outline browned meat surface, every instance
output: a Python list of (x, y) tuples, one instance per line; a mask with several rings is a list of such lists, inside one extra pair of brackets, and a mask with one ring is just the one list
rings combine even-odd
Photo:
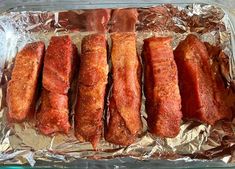
[(112, 15), (110, 22), (110, 32), (134, 32), (135, 30), (135, 26), (137, 22), (138, 14), (137, 9), (114, 9)]
[(38, 81), (39, 75), (42, 69), (42, 63), (44, 54), (44, 50), (45, 46), (43, 42), (33, 42), (35, 43), (30, 43), (25, 46), (16, 56), (15, 62), (12, 74), (11, 79), (8, 84), (7, 95), (7, 102), (9, 111), (8, 115), (9, 115), (10, 120), (17, 121), (23, 121), (26, 117), (33, 116), (35, 112), (35, 104), (37, 96)]
[(176, 64), (174, 60), (173, 50), (171, 46), (171, 38), (167, 37), (152, 37), (144, 40), (143, 54), (145, 67), (144, 70), (144, 88), (146, 99), (146, 110), (148, 115), (147, 119), (148, 127), (149, 131), (155, 135), (162, 137), (175, 137), (179, 133), (180, 129), (180, 124), (182, 116), (181, 107), (181, 100), (180, 93), (178, 85), (178, 74)]
[(141, 96), (141, 89), (139, 75), (140, 64), (139, 59), (136, 52), (136, 38), (134, 33), (116, 33), (111, 35), (112, 43), (111, 59), (112, 65), (113, 80), (113, 84), (111, 94), (109, 101), (108, 109), (107, 122), (105, 132), (105, 139), (109, 142), (120, 145), (128, 145), (134, 142), (142, 128), (142, 124), (140, 116)]
[(103, 127), (103, 117), (105, 94), (107, 82), (108, 74), (107, 54), (106, 43), (106, 39), (104, 34), (94, 34), (86, 36), (83, 40), (82, 43), (80, 62), (80, 67), (78, 77), (78, 92), (76, 109), (75, 118), (75, 134), (77, 138), (81, 141), (90, 141), (95, 149), (101, 137)]

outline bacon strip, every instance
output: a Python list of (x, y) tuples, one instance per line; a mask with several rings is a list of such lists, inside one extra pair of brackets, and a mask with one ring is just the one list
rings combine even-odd
[(90, 141), (95, 149), (101, 137), (103, 128), (103, 124), (102, 120), (104, 107), (105, 93), (107, 83), (108, 73), (107, 54), (106, 43), (106, 39), (104, 34), (93, 34), (85, 37), (82, 42), (82, 52), (80, 60), (80, 66), (78, 78), (78, 92), (76, 109), (75, 120), (75, 134), (77, 138), (81, 141)]
[(184, 118), (194, 119), (198, 121), (204, 122), (212, 125), (218, 120), (231, 117), (231, 112), (226, 110), (222, 104), (220, 108), (221, 99), (219, 89), (214, 77), (207, 50), (205, 45), (196, 36), (191, 34), (186, 37), (186, 39), (179, 44), (174, 53), (175, 54), (175, 58), (179, 72), (179, 80), (180, 90), (182, 98), (182, 110)]
[(144, 88), (146, 99), (146, 110), (148, 115), (147, 120), (149, 131), (155, 135), (162, 137), (175, 137), (179, 133), (180, 129), (180, 124), (182, 116), (181, 107), (181, 100), (180, 93), (178, 85), (178, 77), (176, 64), (174, 60), (173, 50), (171, 44), (172, 39), (168, 37), (152, 37), (144, 40), (144, 44), (143, 51), (145, 69), (144, 74), (145, 75), (144, 82)]
[(112, 48), (111, 57), (112, 65), (113, 81), (113, 85), (109, 102), (108, 109), (107, 126), (105, 132), (105, 139), (109, 142), (120, 145), (129, 145), (134, 142), (138, 134), (142, 128), (142, 124), (140, 116), (141, 96), (141, 91), (139, 75), (140, 65), (139, 59), (136, 52), (136, 38), (134, 33), (116, 33), (111, 35), (112, 41)]
[(44, 54), (44, 50), (45, 46), (43, 42), (33, 42), (35, 43), (30, 43), (25, 46), (16, 56), (16, 58), (12, 74), (11, 79), (8, 84), (7, 95), (7, 102), (9, 110), (9, 113), (8, 113), (10, 120), (17, 121), (22, 121), (26, 118), (34, 115), (35, 111), (35, 104), (37, 96), (38, 91), (37, 93), (39, 75), (42, 69), (42, 63)]

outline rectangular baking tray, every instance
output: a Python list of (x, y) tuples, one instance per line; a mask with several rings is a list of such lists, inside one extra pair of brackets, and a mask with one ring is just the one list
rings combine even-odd
[[(88, 0), (90, 1), (82, 0), (68, 0), (70, 1), (54, 0), (50, 1), (42, 0), (0, 0), (0, 13), (9, 12), (32, 11), (58, 11), (62, 10), (85, 9), (107, 8), (138, 7), (147, 7), (169, 3), (175, 5), (184, 6), (188, 4), (197, 3), (214, 5), (222, 8), (227, 15), (230, 19), (232, 28), (235, 24), (235, 0), (154, 0), (112, 0)], [(163, 169), (175, 169), (188, 168), (192, 169), (213, 168), (219, 169), (226, 168), (235, 168), (235, 164), (232, 163), (226, 164), (224, 162), (212, 160), (212, 161), (204, 160), (206, 161), (198, 160), (188, 160), (186, 161), (181, 159), (172, 161), (168, 160), (139, 160), (127, 157), (125, 158), (120, 158), (103, 160), (78, 159), (72, 162), (68, 163), (62, 163), (58, 161), (48, 162), (39, 160), (33, 168), (76, 168), (83, 169), (94, 168), (107, 169), (112, 168), (119, 169), (134, 169), (138, 168), (143, 169), (152, 169), (156, 168)], [(30, 165), (5, 165), (0, 168), (31, 168)], [(233, 54), (235, 53), (234, 46), (234, 37), (232, 37)]]

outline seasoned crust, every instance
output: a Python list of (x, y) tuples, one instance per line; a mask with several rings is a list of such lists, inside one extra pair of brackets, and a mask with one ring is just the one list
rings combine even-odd
[(78, 55), (76, 46), (72, 42), (69, 36), (59, 36), (57, 37), (52, 37), (49, 45), (47, 49), (44, 62), (43, 81), (43, 87), (41, 97), (41, 104), (38, 111), (37, 117), (37, 121), (38, 129), (44, 134), (48, 135), (57, 132), (59, 132), (67, 134), (69, 130), (70, 126), (69, 121), (68, 93), (68, 89), (70, 88), (71, 82), (76, 71), (78, 63)]
[(75, 119), (75, 134), (77, 138), (81, 141), (90, 141), (95, 149), (101, 137), (103, 127), (103, 117), (105, 94), (107, 82), (108, 74), (107, 54), (106, 43), (106, 39), (104, 34), (93, 34), (85, 37), (82, 41), (82, 51), (80, 59), (80, 65), (78, 77), (78, 91), (76, 108)]
[(111, 58), (112, 64), (113, 82), (112, 93), (109, 99), (108, 111), (108, 115), (111, 117), (107, 119), (107, 128), (105, 132), (105, 136), (106, 140), (112, 143), (122, 145), (128, 145), (134, 142), (137, 136), (140, 132), (142, 128), (142, 124), (140, 116), (141, 96), (140, 75), (139, 77), (140, 64), (139, 59), (136, 52), (136, 41), (134, 33), (115, 33), (111, 35), (112, 41), (112, 47)]
[(44, 54), (45, 46), (43, 42), (34, 42), (28, 44), (18, 53), (17, 53), (12, 74), (11, 79), (8, 84), (7, 93), (7, 102), (9, 111), (8, 114), (10, 120), (15, 121), (22, 121), (28, 117), (34, 116), (35, 111), (35, 107), (38, 90), (38, 79), (40, 74), (42, 70), (42, 65)]
[(70, 87), (70, 82), (72, 69), (72, 65), (73, 59), (72, 61), (73, 50), (71, 38), (67, 35), (63, 36), (53, 36), (50, 41), (50, 43), (46, 51), (44, 62), (43, 75), (43, 87), (48, 90), (57, 93), (63, 94), (67, 94), (68, 90)]
[(37, 116), (38, 122), (37, 124), (38, 128), (42, 133), (47, 135), (56, 132), (68, 133), (70, 126), (68, 116), (68, 96), (66, 95), (56, 93), (48, 91), (45, 89), (43, 89), (41, 97), (41, 103)]
[(148, 115), (147, 119), (148, 127), (149, 131), (155, 135), (162, 137), (175, 137), (179, 133), (180, 129), (180, 125), (182, 116), (181, 107), (181, 100), (180, 93), (178, 85), (178, 74), (176, 64), (174, 60), (173, 51), (171, 44), (172, 39), (169, 37), (152, 37), (144, 40), (143, 53), (145, 69), (144, 88), (146, 99), (146, 110)]

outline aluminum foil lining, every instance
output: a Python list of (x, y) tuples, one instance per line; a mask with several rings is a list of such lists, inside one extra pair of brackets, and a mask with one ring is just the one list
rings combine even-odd
[[(131, 157), (142, 160), (153, 159), (164, 159), (171, 160), (184, 159), (189, 162), (193, 159), (208, 160), (221, 160), (227, 163), (231, 163), (235, 162), (235, 119), (231, 122), (221, 121), (214, 126), (207, 125), (195, 122), (189, 121), (182, 123), (180, 132), (178, 136), (174, 138), (164, 138), (155, 137), (148, 133), (145, 118), (144, 95), (141, 110), (144, 127), (141, 137), (133, 144), (127, 147), (122, 147), (108, 143), (102, 139), (98, 146), (98, 151), (94, 151), (90, 143), (79, 143), (75, 137), (73, 128), (68, 135), (57, 134), (50, 136), (41, 135), (34, 126), (35, 124), (25, 122), (20, 124), (8, 124), (6, 117), (7, 110), (6, 99), (6, 87), (11, 75), (15, 55), (25, 44), (33, 41), (42, 40), (47, 44), (51, 36), (57, 35), (68, 34), (72, 37), (73, 41), (77, 46), (79, 50), (82, 37), (93, 32), (82, 29), (86, 23), (72, 22), (76, 17), (71, 19), (69, 17), (83, 14), (87, 10), (78, 10), (74, 11), (63, 11), (64, 16), (67, 20), (59, 17), (62, 11), (13, 12), (7, 12), (0, 15), (0, 21), (0, 88), (0, 164), (24, 164), (29, 163), (32, 167), (37, 160), (44, 161), (57, 161), (63, 163), (71, 162), (79, 158), (104, 159), (108, 159), (118, 157)], [(221, 8), (211, 5), (193, 4), (186, 6), (180, 6), (164, 5), (147, 8), (138, 8), (139, 17), (136, 25), (138, 54), (140, 55), (143, 43), (143, 39), (154, 35), (161, 36), (173, 36), (173, 48), (190, 33), (196, 34), (204, 41), (221, 48), (225, 54), (227, 60), (226, 64), (220, 63), (225, 68), (223, 74), (230, 89), (227, 94), (232, 106), (235, 102), (235, 98), (232, 86), (235, 77), (234, 68), (234, 60), (232, 50), (235, 46), (232, 46), (232, 28), (228, 17)], [(104, 30), (109, 31), (113, 23), (108, 23)], [(107, 33), (108, 42), (110, 42), (109, 33)]]

